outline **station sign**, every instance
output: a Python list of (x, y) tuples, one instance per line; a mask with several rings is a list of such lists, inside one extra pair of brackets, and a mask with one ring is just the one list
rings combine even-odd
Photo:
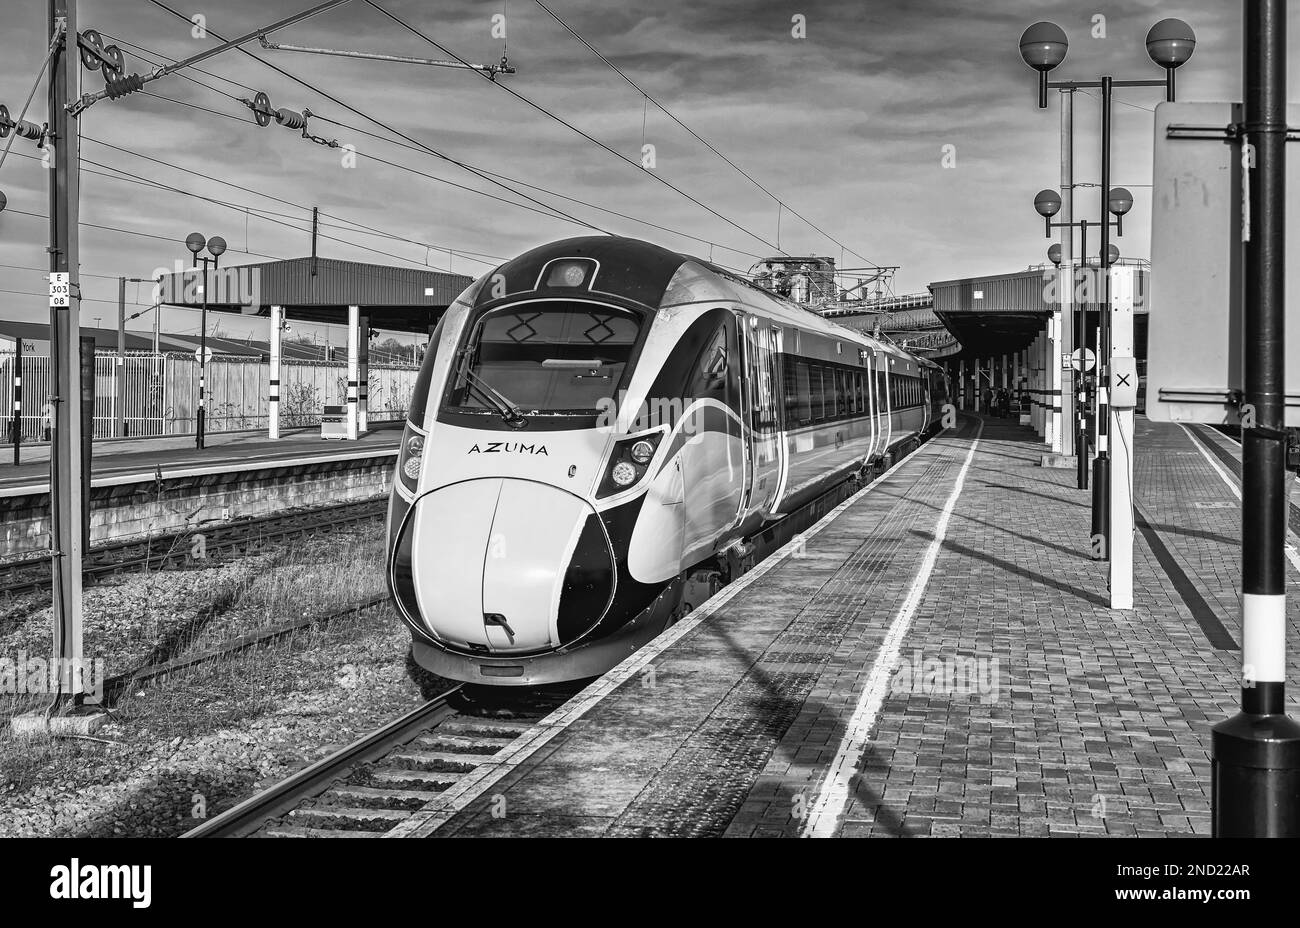
[[(1150, 420), (1239, 425), (1244, 356), (1243, 202), (1249, 171), (1243, 164), (1243, 146), (1224, 131), (1244, 118), (1241, 103), (1162, 103), (1156, 108), (1152, 200), (1151, 280), (1148, 295), (1149, 320), (1146, 408)], [(1286, 191), (1285, 309), (1288, 320), (1285, 351), (1287, 426), (1300, 426), (1300, 327), (1289, 323), (1300, 317), (1300, 144), (1287, 144)], [(1288, 125), (1300, 126), (1300, 107), (1288, 107)]]

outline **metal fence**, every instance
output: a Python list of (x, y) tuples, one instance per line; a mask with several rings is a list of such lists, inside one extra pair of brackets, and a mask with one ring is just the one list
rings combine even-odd
[[(114, 352), (95, 355), (95, 438), (117, 436), (119, 377), (124, 385), (125, 434), (129, 436), (187, 434), (196, 430), (199, 365), (196, 356), (186, 353), (129, 353), (121, 360)], [(269, 427), (269, 363), (258, 358), (234, 355), (214, 355), (206, 366), (207, 396), (206, 428), (210, 431), (231, 431)], [(347, 368), (344, 362), (283, 360), (281, 365), (280, 410), (282, 427), (318, 425), (324, 406), (346, 403)], [(409, 406), (418, 368), (414, 366), (373, 364), (369, 366), (368, 417), (371, 421), (401, 419)], [(50, 358), (29, 354), (22, 357), (22, 440), (37, 441), (46, 439), (48, 397), (54, 394)], [(15, 356), (12, 352), (0, 352), (0, 442), (11, 443)]]

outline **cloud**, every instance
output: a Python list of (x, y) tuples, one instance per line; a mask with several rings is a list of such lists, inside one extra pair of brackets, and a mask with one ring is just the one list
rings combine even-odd
[[(1036, 190), (1059, 183), (1059, 116), (1036, 109), (1034, 76), (1019, 59), (1016, 43), (1025, 24), (1050, 17), (1067, 29), (1073, 45), (1061, 75), (1159, 77), (1142, 48), (1145, 29), (1170, 14), (1192, 21), (1201, 41), (1179, 84), (1184, 99), (1226, 99), (1240, 95), (1240, 23), (1236, 4), (1127, 1), (1105, 9), (1107, 38), (1091, 39), (1092, 14), (1069, 2), (711, 0), (630, 5), (588, 0), (546, 0), (547, 4), (687, 125), (833, 239), (801, 222), (639, 95), (533, 2), (378, 0), (381, 4), (467, 60), (495, 62), (505, 50), (518, 72), (498, 80), (638, 163), (643, 142), (656, 145), (658, 174), (727, 218), (717, 217), (479, 76), (465, 71), (254, 50), (256, 57), (303, 78), (306, 88), (239, 52), (221, 55), (187, 78), (172, 75), (148, 89), (233, 118), (138, 94), (92, 107), (82, 129), (92, 138), (237, 185), (219, 183), (87, 141), (83, 156), (202, 196), (282, 214), (270, 217), (92, 174), (83, 177), (83, 219), (161, 236), (171, 242), (86, 228), (81, 242), (84, 271), (136, 277), (185, 255), (180, 241), (193, 229), (226, 236), (233, 250), (294, 257), (309, 250), (303, 226), (312, 208), (421, 242), (505, 257), (582, 228), (451, 186), (446, 180), (497, 196), (519, 199), (451, 163), (383, 141), (396, 129), (459, 160), (678, 231), (671, 233), (533, 190), (532, 195), (604, 228), (699, 254), (713, 249), (722, 262), (745, 267), (779, 238), (786, 250), (823, 254), (900, 266), (898, 290), (920, 290), (931, 280), (1011, 270), (1041, 261), (1047, 245), (1030, 204)], [(447, 55), (357, 1), (275, 35), (278, 42), (442, 58)], [(143, 0), (82, 0), (80, 24), (177, 58), (209, 46), (180, 21)], [(1121, 105), (1115, 108), (1115, 179), (1131, 185), (1139, 199), (1120, 244), (1127, 255), (1146, 255), (1151, 147), (1150, 112)], [(46, 43), (39, 3), (5, 11), (7, 55), (0, 57), (0, 100), (15, 109), (30, 86)], [(305, 108), (354, 128), (313, 120), (311, 131), (442, 181), (363, 157), (345, 169), (338, 150), (313, 144), (278, 126), (259, 129), (231, 96), (247, 96), (264, 89), (277, 107)], [(192, 0), (213, 31), (233, 35), (303, 8), (305, 0)], [(16, 215), (0, 215), (0, 263), (44, 266), (44, 223)], [(333, 228), (328, 234), (392, 254), (388, 258), (331, 241), (322, 242), (322, 255), (382, 263), (424, 262), (425, 247)], [(11, 208), (45, 212), (45, 173), (35, 162), (12, 157), (0, 174)], [(1076, 97), (1077, 179), (1096, 181), (1097, 100)], [(42, 299), (10, 298), (4, 314), (43, 319)], [(87, 277), (86, 293), (112, 300), (113, 280)], [(1121, 98), (1148, 108), (1159, 100), (1155, 92), (1126, 91)], [(491, 37), (492, 16), (506, 11), (507, 43)], [(38, 273), (24, 277), (5, 289), (41, 289)], [(807, 39), (791, 37), (791, 17), (806, 17)], [(325, 92), (376, 118), (376, 126), (327, 98)], [(451, 263), (467, 273), (484, 268), (458, 256)], [(956, 168), (941, 165), (946, 145), (955, 147)], [(143, 55), (127, 49), (132, 68), (147, 70)], [(433, 250), (428, 261), (444, 267), (448, 257)], [(1081, 190), (1081, 210), (1097, 194)]]

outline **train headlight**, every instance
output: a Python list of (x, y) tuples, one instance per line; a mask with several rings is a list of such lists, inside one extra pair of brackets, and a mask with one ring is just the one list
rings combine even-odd
[(596, 494), (600, 498), (621, 492), (635, 485), (645, 477), (663, 434), (662, 431), (650, 434), (621, 440), (616, 443), (610, 458), (609, 469)]
[(632, 484), (637, 480), (638, 474), (636, 467), (632, 464), (626, 461), (619, 461), (612, 469), (610, 475), (614, 483), (622, 487), (626, 487)]
[(422, 459), (427, 436), (420, 432), (408, 421), (405, 426), (398, 464), (399, 477), (404, 487), (410, 492), (415, 493), (422, 465)]
[(649, 441), (642, 439), (633, 444), (630, 451), (630, 455), (633, 461), (643, 465), (648, 463), (652, 458), (655, 452), (655, 445)]

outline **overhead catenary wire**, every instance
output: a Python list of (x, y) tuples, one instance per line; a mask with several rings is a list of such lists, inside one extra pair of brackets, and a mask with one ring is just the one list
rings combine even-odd
[[(311, 208), (277, 196), (191, 169), (86, 135), (85, 140), (112, 150), (137, 157), (149, 162), (172, 168), (207, 181), (225, 185), (244, 192), (305, 211)], [(190, 192), (135, 175), (122, 169), (87, 159), (87, 163), (101, 166), (144, 182), (190, 196), (254, 213), (271, 213), (271, 211), (245, 205), (231, 204), (221, 200)], [(487, 264), (492, 262), (476, 260), (480, 258), (490, 258), (498, 263), (506, 259), (495, 255), (408, 239), (400, 239), (412, 244), (470, 258), (478, 263)], [(401, 238), (384, 231), (323, 211), (322, 215), (355, 225), (362, 234), (373, 234), (396, 238)], [(384, 252), (386, 256), (416, 264), (421, 262)], [(271, 214), (304, 222), (308, 221), (306, 217), (289, 217), (284, 214)], [(354, 243), (344, 242), (366, 250), (374, 250)], [(301, 228), (305, 233), (310, 228)]]
[[(633, 79), (573, 28), (542, 0), (533, 1), (575, 39), (631, 86), (649, 103), (654, 105), (677, 125), (773, 200), (782, 208), (830, 241), (874, 267), (879, 265), (852, 249), (801, 214), (763, 184), (742, 168), (710, 142), (676, 116), (668, 107), (644, 89)], [(642, 135), (644, 145), (645, 127), (645, 111), (643, 106), (643, 118)]]
[[(476, 72), (512, 96), (551, 119), (558, 122), (598, 147), (662, 184), (746, 235), (779, 252), (782, 250), (771, 242), (716, 210), (660, 175), (645, 169), (637, 162), (581, 129), (572, 123), (504, 83), (493, 79), (491, 75)], [(362, 0), (368, 5), (400, 26), (468, 67), (469, 62), (373, 0)], [(159, 4), (162, 0), (149, 0)]]
[[(368, 114), (320, 88), (315, 86), (280, 67), (241, 47), (234, 49), (245, 55), (358, 116), (404, 139), (425, 149), (430, 153), (520, 197), (530, 200), (542, 208), (551, 210), (565, 218), (605, 234), (611, 234), (606, 230), (592, 223), (574, 217), (552, 206), (514, 189), (505, 184), (422, 142), (381, 120)], [(153, 5), (188, 23), (192, 22), (184, 14), (160, 0), (147, 0)], [(222, 42), (227, 41), (209, 26), (206, 31), (208, 35)]]
[[(62, 37), (62, 31), (56, 30), (36, 78), (16, 122), (22, 123), (32, 102), (51, 59)], [(4, 149), (0, 154), (0, 167), (2, 167), (15, 140), (18, 136), (16, 129), (9, 136)]]
[[(529, 183), (520, 179), (479, 167), (468, 162), (453, 160), (454, 163), (486, 179), (492, 178), (530, 189), (586, 207), (704, 244), (756, 259), (764, 256), (728, 246), (645, 219), (595, 204), (546, 187)], [(357, 150), (360, 156), (430, 180), (555, 219), (555, 207), (542, 203), (542, 210), (491, 194), (381, 157), (373, 153)], [(443, 160), (449, 159), (424, 144), (405, 136), (406, 143), (312, 111), (311, 118), (338, 126), (368, 137), (427, 156), (432, 155)], [(318, 89), (282, 69), (243, 49), (238, 50), (313, 91)], [(395, 134), (402, 135), (386, 125), (320, 91), (319, 92), (353, 112)], [(159, 94), (153, 94), (161, 99), (231, 118), (238, 118), (185, 101), (172, 99)], [(562, 214), (566, 219), (582, 227), (604, 232), (601, 228), (578, 218)], [(236, 96), (201, 82), (202, 86), (229, 99), (243, 103)], [(463, 253), (458, 249), (450, 249), (444, 246), (431, 246), (441, 251)], [(155, 5), (172, 12), (166, 5), (150, 0)], [(168, 57), (150, 50), (145, 51), (161, 58)], [(248, 84), (239, 84), (244, 88), (253, 90)], [(230, 80), (218, 75), (212, 75), (221, 80)], [(518, 191), (505, 187), (509, 191), (518, 195)], [(220, 39), (219, 35), (212, 33), (214, 37)]]

